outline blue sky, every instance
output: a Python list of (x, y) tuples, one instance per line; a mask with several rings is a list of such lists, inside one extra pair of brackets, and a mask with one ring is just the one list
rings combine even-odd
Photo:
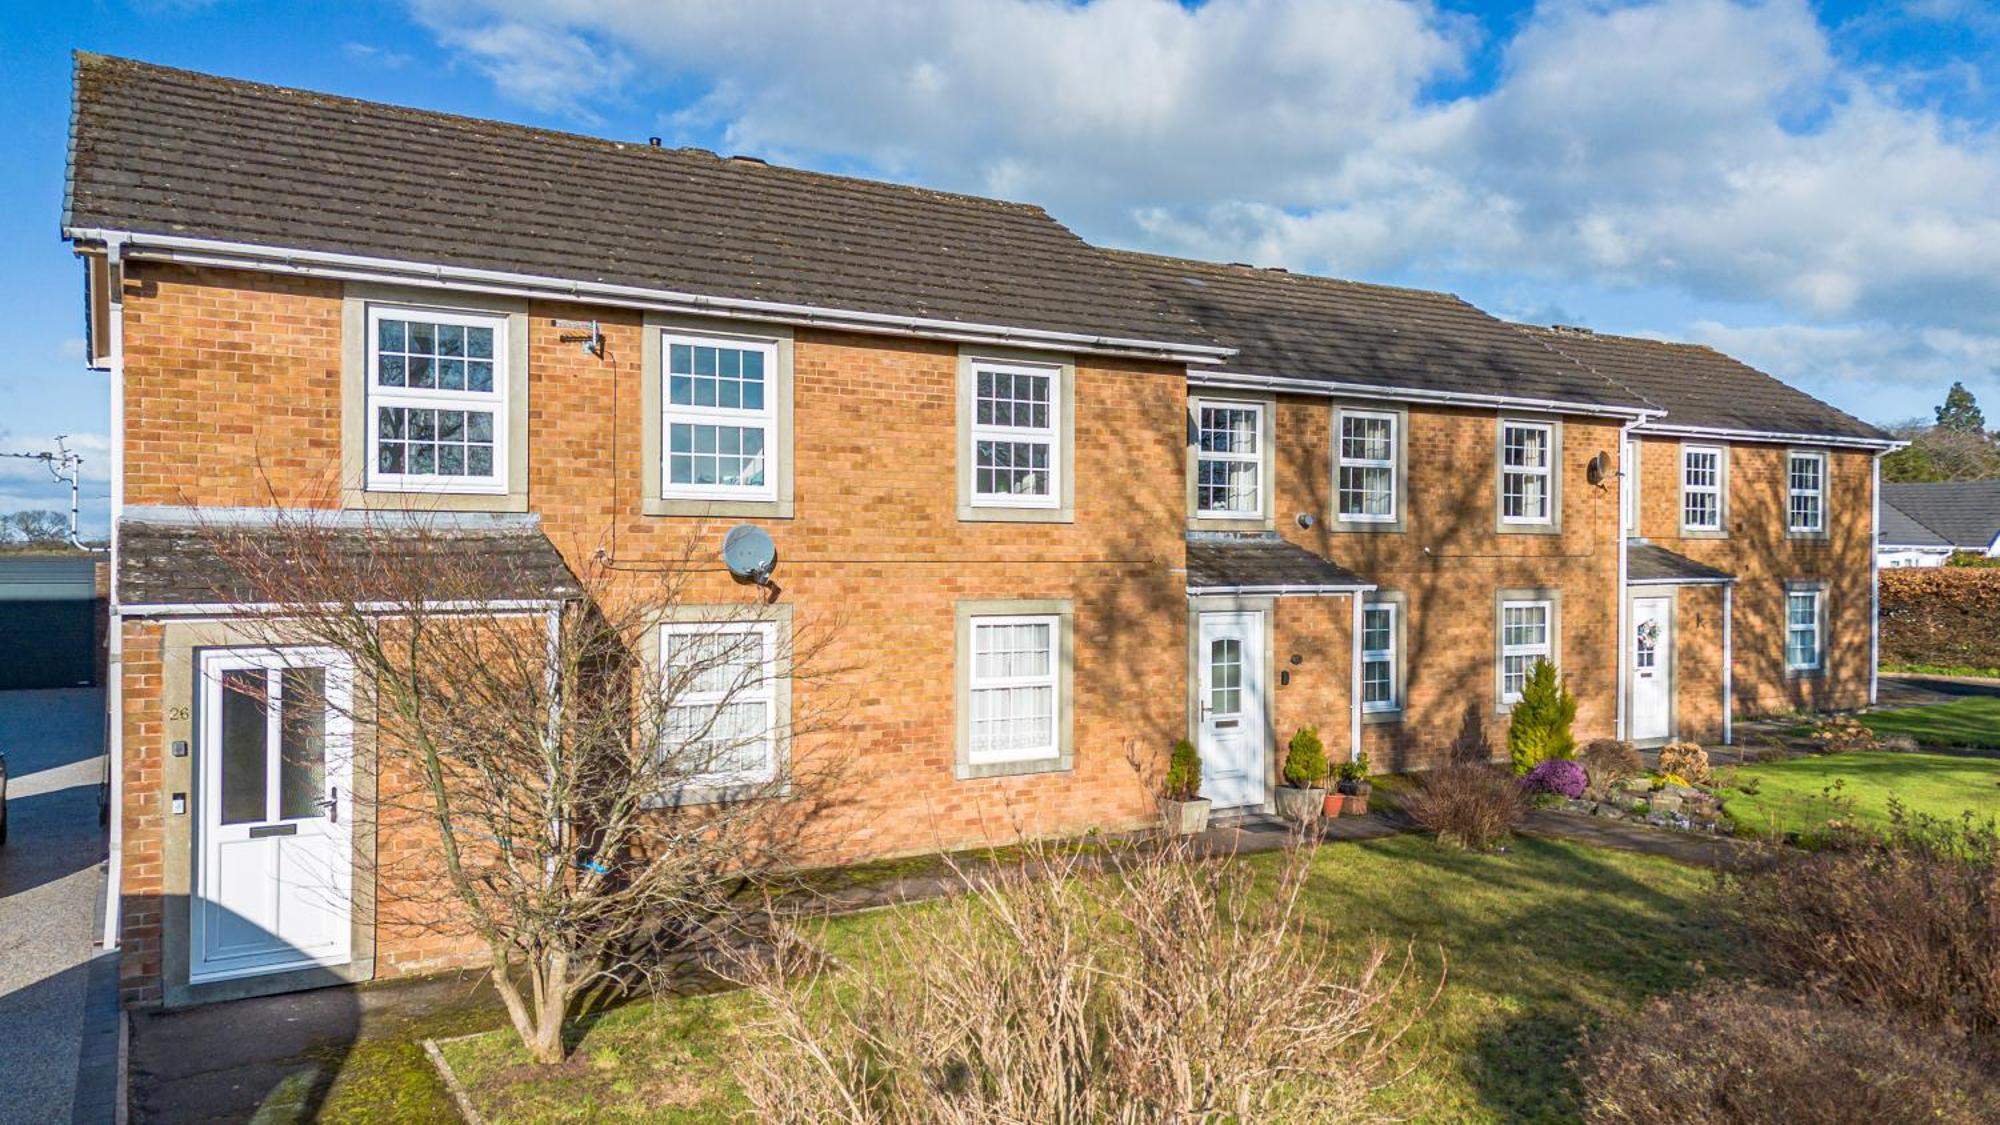
[[(79, 48), (367, 98), (625, 138), (650, 136), (778, 161), (1033, 201), (1098, 242), (1451, 290), (1505, 317), (1709, 342), (1879, 423), (1923, 415), (1958, 378), (2000, 412), (2000, 12), (1965, 0), (1922, 0), (1900, 5), (1698, 0), (1405, 3), (1401, 0), (1094, 0), (974, 0), (718, 3), (664, 0), (438, 0), (310, 5), (229, 0), (102, 0), (0, 7), (0, 114), (12, 125), (13, 153), (0, 167), (0, 294), (14, 310), (0, 368), (0, 450), (38, 449), (63, 432), (91, 458), (86, 499), (102, 527), (108, 395), (104, 376), (82, 369), (79, 270), (58, 237), (71, 49)], [(0, 510), (54, 505), (59, 493), (29, 465), (0, 461)]]

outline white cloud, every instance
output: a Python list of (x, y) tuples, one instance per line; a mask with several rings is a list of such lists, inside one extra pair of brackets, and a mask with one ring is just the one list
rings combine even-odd
[[(415, 0), (419, 17), (515, 99), (579, 115), (606, 99), (640, 99), (647, 84), (701, 91), (660, 116), (663, 132), (723, 135), (726, 147), (810, 166), (857, 167), (921, 182), (1036, 201), (1093, 238), (1181, 252), (1366, 276), (1395, 271), (1543, 279), (1604, 290), (1670, 289), (1698, 303), (1767, 309), (1810, 327), (1865, 323), (1909, 341), (1935, 329), (1986, 342), (2000, 332), (2000, 139), (1991, 122), (1963, 120), (1907, 96), (1931, 77), (1845, 56), (1805, 0), (1544, 0), (1499, 49), (1500, 72), (1489, 90), (1445, 100), (1431, 92), (1469, 66), (1481, 29), (1422, 0), (1217, 0), (1191, 9), (1163, 0), (975, 0), (719, 3), (694, 0)], [(1892, 348), (1880, 358), (1917, 378), (1948, 345), (1922, 352)], [(1971, 20), (1963, 3), (1935, 0), (1922, 17)]]
[[(2000, 337), (1944, 328), (1909, 328), (1883, 324), (1828, 326), (1799, 325), (1733, 326), (1700, 320), (1691, 326), (1685, 337), (1715, 347), (1830, 400), (1853, 408), (1871, 402), (1875, 408), (1860, 411), (1872, 421), (1890, 423), (1911, 418), (1927, 418), (1951, 382), (1963, 382), (1983, 404), (2000, 407)], [(1937, 389), (1926, 396), (1911, 394), (1912, 382)]]

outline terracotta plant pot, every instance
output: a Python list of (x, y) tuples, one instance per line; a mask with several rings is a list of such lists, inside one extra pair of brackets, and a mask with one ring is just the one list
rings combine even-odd
[(1322, 816), (1329, 818), (1334, 818), (1342, 815), (1344, 797), (1337, 793), (1330, 792), (1323, 798), (1322, 807)]
[(1297, 788), (1289, 786), (1278, 786), (1275, 792), (1276, 812), (1283, 818), (1294, 823), (1306, 823), (1321, 815), (1326, 790), (1317, 788)]
[(1160, 803), (1166, 833), (1171, 836), (1184, 836), (1197, 835), (1207, 830), (1210, 821), (1211, 803), (1207, 798), (1196, 798), (1185, 801), (1162, 799)]

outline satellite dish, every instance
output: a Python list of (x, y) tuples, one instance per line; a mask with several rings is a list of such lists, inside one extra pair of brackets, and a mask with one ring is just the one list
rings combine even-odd
[(759, 526), (740, 525), (731, 529), (724, 537), (721, 554), (725, 565), (735, 579), (766, 586), (777, 561), (777, 552), (771, 536)]
[(1587, 479), (1591, 485), (1601, 485), (1609, 474), (1610, 458), (1608, 453), (1600, 451), (1589, 462), (1587, 468)]

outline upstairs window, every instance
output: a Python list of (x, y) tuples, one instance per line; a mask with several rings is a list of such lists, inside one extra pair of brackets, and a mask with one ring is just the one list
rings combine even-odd
[(1257, 518), (1263, 515), (1263, 407), (1253, 402), (1203, 402), (1197, 407), (1197, 443), (1196, 516), (1212, 518)]
[(972, 430), (973, 466), (972, 505), (1017, 508), (1057, 508), (1060, 504), (1058, 368), (980, 361), (975, 364)]
[(1397, 414), (1343, 409), (1338, 414), (1340, 428), (1336, 448), (1336, 513), (1341, 521), (1365, 523), (1392, 523), (1397, 519), (1396, 492)]
[(1552, 603), (1548, 601), (1508, 601), (1501, 604), (1501, 701), (1504, 706), (1520, 701), (1527, 676), (1536, 662), (1552, 660), (1551, 629)]
[(505, 425), (508, 387), (506, 316), (374, 306), (368, 310), (367, 403), (368, 487), (382, 490), (504, 494), (507, 490)]
[(1553, 443), (1554, 428), (1551, 424), (1503, 420), (1501, 447), (1501, 517), (1504, 524), (1547, 524), (1552, 522)]
[(1396, 670), (1397, 604), (1385, 602), (1365, 605), (1363, 609), (1362, 656), (1363, 709), (1367, 713), (1393, 712), (1400, 708)]
[(777, 397), (772, 388), (777, 366), (777, 344), (773, 341), (667, 332), (663, 338), (662, 491), (662, 498), (776, 500)]
[(1801, 534), (1817, 534), (1824, 531), (1824, 500), (1826, 469), (1825, 454), (1813, 452), (1793, 452), (1788, 458), (1788, 531)]
[(1722, 529), (1723, 450), (1717, 447), (1685, 446), (1682, 453), (1682, 526), (1684, 531), (1716, 532)]
[(1795, 589), (1787, 592), (1787, 617), (1786, 666), (1789, 671), (1816, 671), (1821, 665), (1821, 615), (1822, 593), (1816, 589)]
[(973, 617), (971, 621), (971, 647), (967, 697), (969, 737), (968, 762), (979, 765), (1058, 758), (1061, 751), (1057, 725), (1059, 681), (1058, 643), (1061, 620), (1055, 615)]

